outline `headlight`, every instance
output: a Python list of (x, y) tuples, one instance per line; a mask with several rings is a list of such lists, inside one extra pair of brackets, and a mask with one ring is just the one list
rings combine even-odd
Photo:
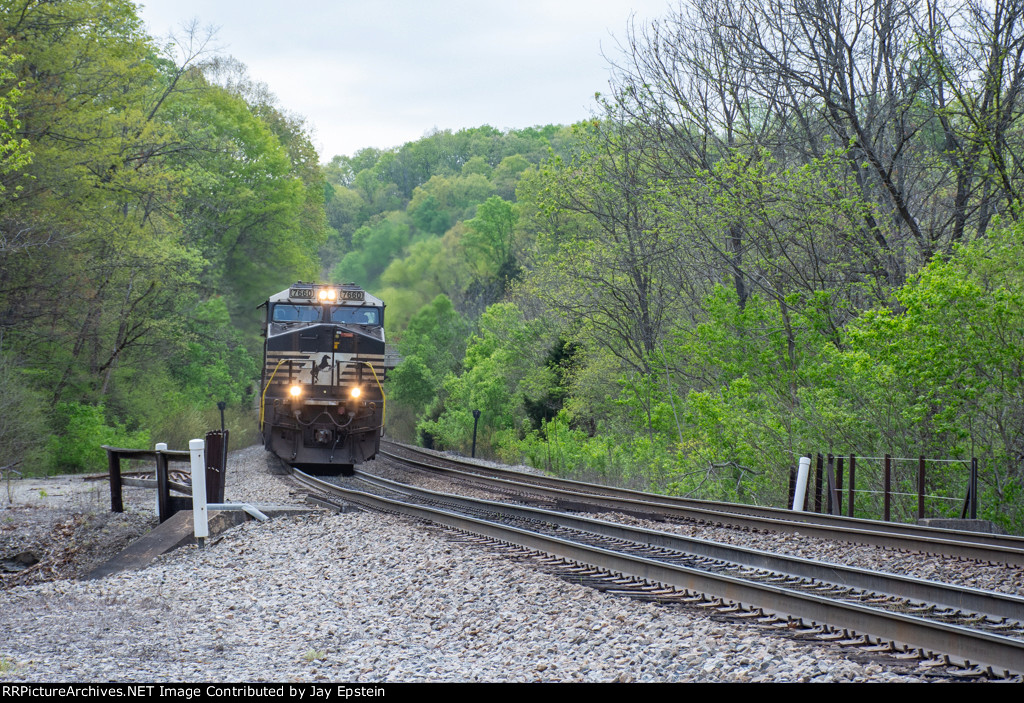
[(357, 399), (361, 396), (361, 391), (359, 387), (354, 387), (350, 390), (350, 394), (353, 399)]
[(289, 393), (294, 399), (301, 395), (302, 391), (301, 385), (292, 385), (289, 389)]
[(332, 301), (336, 300), (337, 296), (337, 290), (329, 288), (321, 289), (318, 294), (318, 298), (322, 301)]

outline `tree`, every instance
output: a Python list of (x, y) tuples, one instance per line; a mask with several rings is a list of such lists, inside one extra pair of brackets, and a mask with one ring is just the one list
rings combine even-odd
[(461, 374), (449, 373), (444, 380), (442, 400), (434, 409), (433, 418), (421, 421), (417, 427), (422, 434), (432, 437), (439, 446), (468, 450), (472, 433), (474, 409), (480, 410), (480, 445), (483, 450), (513, 448), (522, 429), (520, 419), (524, 417), (523, 397), (535, 399), (537, 394), (546, 394), (549, 387), (557, 383), (553, 373), (542, 361), (554, 341), (550, 326), (542, 319), (524, 320), (518, 308), (511, 303), (499, 303), (489, 307), (481, 317), (479, 332), (470, 338)]
[(941, 128), (942, 140), (935, 139), (934, 153), (945, 162), (955, 189), (951, 203), (943, 203), (948, 220), (941, 228), (951, 232), (944, 252), (949, 254), (952, 244), (965, 240), (969, 222), (978, 236), (984, 235), (993, 216), (1000, 212), (1011, 218), (1019, 218), (1022, 145), (1016, 128), (1023, 108), (1024, 72), (1024, 3), (1012, 2), (951, 4), (929, 1), (922, 16), (916, 17), (915, 29), (920, 37), (925, 59), (934, 76), (929, 87), (929, 96)]
[[(210, 81), (217, 67), (206, 54), (209, 36), (195, 30), (159, 49), (145, 33), (134, 4), (125, 0), (16, 1), (0, 5), (0, 164), (0, 182), (6, 189), (0, 201), (0, 241), (17, 245), (0, 247), (0, 334), (5, 352), (24, 360), (24, 382), (45, 393), (52, 422), (80, 421), (82, 437), (96, 438), (98, 427), (133, 433), (139, 421), (170, 424), (176, 412), (195, 415), (196, 406), (210, 403), (210, 389), (240, 401), (255, 365), (228, 311), (249, 311), (271, 291), (317, 271), (316, 252), (326, 230), (323, 213), (324, 179), (301, 120), (278, 109), (259, 87), (236, 84), (237, 94)], [(131, 405), (148, 391), (159, 392), (161, 400), (140, 411)], [(24, 144), (31, 146), (32, 161), (25, 161)]]
[[(446, 376), (458, 370), (465, 352), (467, 338), (469, 334), (469, 324), (454, 308), (447, 296), (440, 294), (429, 303), (421, 306), (411, 317), (398, 337), (398, 349), (404, 361), (389, 376), (389, 401), (394, 404), (389, 412), (394, 432), (414, 438), (417, 421), (428, 408), (441, 406), (437, 401)], [(389, 302), (389, 316), (393, 316), (393, 311)]]
[(0, 466), (14, 466), (20, 463), (33, 448), (37, 447), (39, 435), (38, 431), (45, 421), (43, 410), (43, 399), (30, 387), (24, 367), (20, 367), (10, 355), (0, 349)]
[(895, 294), (901, 310), (876, 309), (851, 328), (852, 354), (868, 354), (875, 367), (892, 370), (878, 379), (885, 405), (873, 410), (882, 415), (893, 396), (906, 399), (906, 411), (913, 433), (904, 441), (920, 453), (979, 457), (983, 472), (981, 479), (988, 492), (990, 515), (1019, 531), (1024, 522), (1020, 499), (1024, 492), (1024, 416), (1018, 400), (1024, 392), (1024, 368), (1019, 351), (1024, 343), (1024, 267), (1024, 228), (1018, 223), (992, 231), (988, 240), (976, 241), (957, 250), (949, 261), (935, 260)]
[[(19, 171), (31, 162), (32, 154), (28, 140), (17, 136), (22, 125), (17, 116), (18, 103), (21, 96), (21, 86), (15, 82), (18, 76), (11, 68), (22, 57), (18, 55), (11, 55), (4, 48), (0, 48), (0, 198), (8, 191)], [(16, 244), (4, 241), (0, 248), (8, 249)], [(8, 39), (6, 47), (10, 47), (12, 40)]]
[(353, 248), (331, 272), (331, 280), (338, 283), (354, 282), (366, 287), (372, 287), (393, 258), (403, 251), (410, 241), (410, 229), (407, 218), (403, 213), (395, 212), (373, 225), (363, 225), (353, 235)]
[(461, 242), (473, 266), (478, 281), (486, 285), (492, 280), (496, 282), (497, 288), (493, 296), (495, 300), (499, 299), (509, 285), (519, 274), (519, 267), (516, 254), (515, 229), (518, 217), (515, 205), (504, 200), (497, 196), (493, 196), (477, 207), (476, 216), (466, 222), (467, 231)]
[(538, 202), (547, 220), (538, 235), (538, 253), (530, 279), (530, 288), (574, 330), (575, 338), (608, 348), (628, 367), (646, 374), (649, 370), (647, 356), (657, 348), (670, 321), (680, 312), (683, 293), (690, 286), (685, 268), (686, 248), (677, 231), (662, 216), (668, 210), (658, 204), (664, 193), (643, 154), (645, 136), (618, 118), (580, 126), (580, 151), (568, 162), (555, 161), (543, 174), (546, 184)]
[(17, 65), (17, 79), (21, 84), (20, 137), (29, 141), (35, 154), (22, 189), (0, 209), (0, 231), (21, 243), (18, 251), (0, 252), (0, 307), (4, 323), (16, 332), (9, 339), (25, 358), (37, 359), (55, 403), (67, 388), (92, 401), (107, 393), (114, 370), (129, 350), (150, 345), (149, 332), (162, 326), (174, 327), (172, 312), (182, 288), (194, 282), (199, 260), (181, 240), (179, 226), (168, 213), (183, 184), (165, 167), (181, 135), (162, 119), (172, 97), (183, 88), (180, 80), (187, 69), (159, 60), (130, 3), (110, 0), (102, 2), (14, 3), (0, 9), (2, 35), (25, 59)]

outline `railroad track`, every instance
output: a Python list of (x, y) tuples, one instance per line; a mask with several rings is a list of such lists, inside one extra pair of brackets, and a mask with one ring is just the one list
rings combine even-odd
[(929, 658), (937, 665), (953, 662), (976, 674), (1019, 678), (1024, 672), (1024, 598), (885, 574), (734, 547), (540, 509), (443, 494), (361, 474), (350, 482), (363, 488), (341, 488), (304, 475), (298, 477), (308, 488), (378, 510), (404, 514), (513, 546), (542, 553), (561, 571), (606, 584), (604, 590), (626, 591), (648, 598), (703, 604), (791, 629), (797, 619), (822, 637)]
[(1024, 538), (816, 514), (745, 505), (694, 500), (572, 481), (477, 464), (421, 452), (412, 447), (390, 443), (391, 450), (381, 452), (385, 457), (430, 472), (477, 483), (493, 490), (529, 491), (569, 506), (583, 504), (655, 519), (668, 518), (801, 535), (972, 560), (984, 563), (1024, 566)]

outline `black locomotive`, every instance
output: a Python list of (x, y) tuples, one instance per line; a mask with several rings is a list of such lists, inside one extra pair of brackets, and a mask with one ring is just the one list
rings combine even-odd
[(350, 474), (354, 466), (376, 456), (384, 429), (385, 401), (383, 386), (385, 375), (384, 302), (355, 285), (299, 283), (269, 298), (266, 304), (264, 359), (261, 393), (260, 427), (265, 447), (290, 464), (318, 474)]

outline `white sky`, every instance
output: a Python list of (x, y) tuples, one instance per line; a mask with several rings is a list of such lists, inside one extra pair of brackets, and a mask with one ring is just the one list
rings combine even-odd
[(246, 64), (253, 79), (267, 84), (285, 110), (305, 116), (313, 129), (313, 140), (324, 163), (337, 154), (351, 155), (363, 147), (390, 148), (421, 137), (434, 128), (455, 130), (487, 124), (502, 129), (548, 124), (570, 124), (588, 117), (595, 110), (594, 93), (607, 91), (610, 67), (602, 54), (614, 55), (632, 14), (641, 26), (667, 13), (670, 0), (334, 0), (136, 0), (151, 35), (159, 39), (197, 19), (201, 27), (217, 27), (216, 48)]

